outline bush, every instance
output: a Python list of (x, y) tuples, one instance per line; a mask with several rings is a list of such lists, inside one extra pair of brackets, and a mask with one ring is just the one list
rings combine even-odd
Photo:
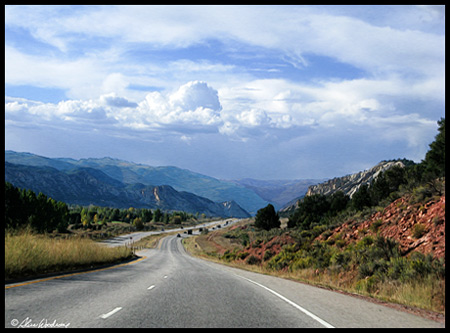
[(433, 197), (432, 196), (432, 192), (428, 185), (421, 185), (413, 189), (412, 194), (409, 200), (410, 203), (413, 204), (417, 203), (422, 202), (427, 198)]
[(223, 254), (222, 259), (228, 262), (229, 262), (235, 259), (236, 257), (236, 251), (231, 252), (228, 250)]
[(341, 252), (337, 252), (333, 254), (330, 260), (330, 263), (333, 265), (340, 266), (338, 267), (346, 268), (351, 259), (350, 255), (348, 251), (345, 251)]
[(378, 220), (374, 221), (370, 227), (370, 229), (371, 231), (376, 233), (381, 225), (382, 225), (383, 222), (382, 219), (376, 219)]
[(292, 263), (291, 268), (293, 270), (304, 269), (313, 267), (314, 263), (314, 259), (310, 256), (304, 256), (306, 257), (301, 257), (297, 259)]
[(426, 226), (423, 224), (419, 223), (415, 225), (414, 226), (412, 231), (413, 233), (413, 237), (417, 239), (421, 237), (425, 234), (426, 230)]
[(293, 252), (285, 251), (284, 250), (280, 252), (275, 256), (268, 262), (268, 268), (274, 270), (281, 270), (289, 266), (291, 263), (295, 255)]
[(258, 211), (255, 218), (255, 225), (258, 229), (259, 228), (266, 230), (269, 230), (273, 228), (280, 228), (281, 223), (280, 222), (278, 214), (277, 214), (273, 205), (270, 204), (266, 206), (266, 207), (259, 210)]
[(269, 260), (274, 254), (274, 253), (269, 250), (266, 250), (264, 254), (263, 259), (265, 261)]
[(240, 259), (244, 260), (249, 254), (248, 252), (239, 252), (241, 253), (236, 254), (236, 259)]
[(377, 290), (378, 283), (379, 281), (376, 277), (372, 276), (361, 280), (357, 282), (356, 286), (356, 290), (361, 293), (367, 293), (371, 294)]
[(245, 233), (240, 234), (240, 236), (239, 236), (242, 241), (242, 244), (244, 247), (248, 245), (249, 243), (249, 237), (248, 233), (244, 232)]
[(262, 261), (260, 259), (253, 255), (251, 255), (247, 258), (246, 262), (247, 264), (252, 265), (258, 264)]

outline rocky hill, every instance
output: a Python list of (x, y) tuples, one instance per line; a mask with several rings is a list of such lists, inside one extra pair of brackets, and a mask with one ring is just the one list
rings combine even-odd
[(356, 191), (363, 185), (369, 185), (381, 173), (395, 166), (404, 167), (405, 165), (400, 161), (388, 161), (390, 162), (383, 161), (370, 169), (341, 177), (334, 178), (319, 184), (310, 186), (305, 196), (316, 194), (330, 195), (338, 191), (342, 191), (351, 198)]
[(333, 232), (320, 235), (317, 240), (342, 239), (347, 244), (354, 243), (369, 235), (374, 236), (379, 235), (383, 237), (392, 239), (399, 243), (399, 247), (403, 255), (407, 255), (414, 251), (420, 252), (424, 254), (430, 254), (435, 258), (445, 258), (445, 195), (434, 198), (425, 203), (421, 202), (412, 204), (408, 197), (402, 197), (393, 202), (381, 211), (375, 213), (368, 219), (362, 222), (352, 221), (348, 221), (332, 230)]
[[(318, 184), (309, 186), (305, 196), (309, 196), (315, 194), (330, 195), (338, 191), (342, 191), (351, 198), (358, 190), (363, 185), (369, 185), (383, 172), (395, 166), (406, 167), (403, 161), (383, 161), (368, 170), (367, 170), (341, 177), (337, 177)], [(290, 202), (279, 211), (283, 214), (288, 214), (294, 211), (298, 206), (299, 198)]]
[(248, 217), (251, 216), (234, 201), (218, 203), (203, 197), (184, 191), (176, 191), (173, 187), (166, 185), (145, 185), (140, 183), (130, 184), (125, 184), (107, 175), (102, 171), (91, 168), (78, 168), (71, 170), (61, 171), (49, 166), (34, 166), (22, 165), (5, 162), (5, 180), (17, 187), (31, 190), (36, 193), (40, 192), (56, 200), (65, 202), (69, 204), (107, 206), (121, 208), (149, 208), (154, 209), (158, 208), (168, 211), (183, 211), (191, 213), (203, 213), (208, 216), (227, 217)]

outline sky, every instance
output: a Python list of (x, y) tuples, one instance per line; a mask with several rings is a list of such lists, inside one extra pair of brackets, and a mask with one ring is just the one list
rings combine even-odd
[(312, 179), (333, 178), (368, 169), (383, 160), (406, 158), (420, 163), (437, 133), (437, 121), (445, 115), (445, 6), (388, 6), (349, 5), (223, 6), (116, 6), (108, 5), (68, 6), (25, 6), (7, 5), (5, 9), (5, 149), (53, 157), (90, 158), (111, 157), (154, 166), (172, 165), (221, 179)]

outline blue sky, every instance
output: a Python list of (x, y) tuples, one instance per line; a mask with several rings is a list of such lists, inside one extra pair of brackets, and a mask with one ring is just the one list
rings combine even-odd
[(332, 178), (370, 168), (382, 160), (404, 158), (420, 162), (437, 132), (437, 121), (445, 115), (445, 10), (442, 6), (133, 6), (5, 6), (5, 149), (29, 152), (50, 157), (86, 158), (107, 156), (150, 165), (173, 165), (222, 179), (252, 178), (269, 179)]

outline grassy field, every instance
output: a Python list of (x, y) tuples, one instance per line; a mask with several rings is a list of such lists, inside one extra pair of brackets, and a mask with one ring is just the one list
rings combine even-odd
[(28, 231), (23, 231), (15, 233), (5, 233), (5, 280), (36, 276), (36, 275), (81, 269), (93, 267), (106, 264), (119, 262), (134, 256), (130, 249), (123, 247), (112, 248), (100, 245), (90, 239), (74, 237), (66, 239), (59, 238), (53, 238), (47, 235), (35, 234)]

